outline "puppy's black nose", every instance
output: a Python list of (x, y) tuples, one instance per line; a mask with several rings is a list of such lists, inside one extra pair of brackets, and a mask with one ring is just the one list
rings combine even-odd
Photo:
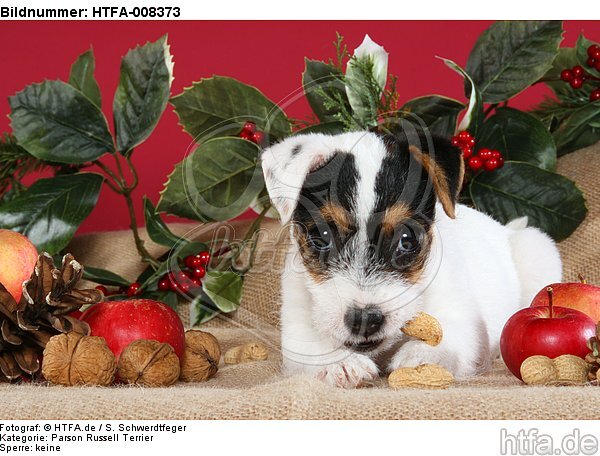
[(356, 308), (352, 308), (346, 312), (344, 319), (346, 325), (354, 335), (360, 336), (368, 338), (379, 330), (383, 323), (385, 318), (383, 314), (380, 310), (373, 308), (368, 308), (362, 309)]

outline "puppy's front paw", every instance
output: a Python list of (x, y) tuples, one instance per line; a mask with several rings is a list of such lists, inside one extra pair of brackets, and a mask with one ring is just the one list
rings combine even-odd
[(333, 386), (347, 388), (355, 388), (363, 384), (368, 384), (378, 377), (378, 369), (375, 363), (367, 356), (355, 354), (352, 354), (343, 360), (337, 363), (328, 365), (320, 369), (317, 373), (316, 377), (324, 382)]
[(444, 352), (440, 347), (436, 347), (429, 345), (422, 341), (412, 340), (405, 343), (394, 356), (390, 364), (390, 370), (394, 370), (403, 367), (415, 367), (424, 364), (438, 364), (450, 370), (450, 366), (452, 363), (450, 359), (445, 359)]

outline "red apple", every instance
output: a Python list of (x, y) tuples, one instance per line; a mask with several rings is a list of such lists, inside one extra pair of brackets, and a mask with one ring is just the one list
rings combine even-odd
[(595, 335), (595, 322), (587, 315), (575, 309), (554, 306), (551, 304), (545, 307), (531, 307), (520, 310), (509, 319), (503, 329), (500, 341), (500, 347), (502, 358), (509, 369), (517, 378), (521, 379), (520, 368), (523, 361), (532, 355), (542, 355), (553, 359), (564, 354), (570, 354), (584, 358), (589, 351), (586, 345), (589, 338)]
[(9, 293), (19, 302), (22, 294), (22, 286), (23, 282), (29, 279), (33, 271), (38, 258), (38, 253), (36, 247), (30, 242), (28, 238), (19, 233), (10, 230), (0, 229), (0, 281)]
[(183, 325), (177, 313), (168, 306), (160, 302), (147, 299), (135, 299), (131, 300), (103, 302), (92, 306), (84, 312), (80, 319), (86, 322), (90, 325), (92, 335), (104, 337), (109, 347), (118, 359), (123, 349), (132, 342), (139, 339), (148, 339), (170, 344), (181, 359), (185, 348), (185, 333)]
[[(553, 290), (553, 304), (557, 306), (576, 309), (590, 316), (593, 321), (600, 322), (600, 287), (588, 284), (583, 281), (580, 283), (558, 283), (550, 285)], [(548, 294), (546, 289), (542, 289), (533, 299), (531, 306), (548, 306)]]

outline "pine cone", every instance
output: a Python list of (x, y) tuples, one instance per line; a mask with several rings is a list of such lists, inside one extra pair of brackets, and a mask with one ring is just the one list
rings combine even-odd
[(596, 327), (596, 335), (588, 340), (587, 345), (590, 350), (590, 352), (586, 355), (585, 359), (591, 366), (590, 370), (588, 374), (588, 380), (593, 381), (598, 380), (598, 372), (600, 369), (600, 323), (598, 323)]
[(95, 289), (79, 290), (74, 288), (83, 275), (83, 267), (70, 255), (64, 255), (61, 270), (57, 269), (51, 256), (43, 252), (39, 257), (35, 268), (30, 279), (23, 283), (23, 296), (18, 304), (11, 294), (0, 283), (0, 381), (8, 381), (16, 379), (25, 374), (33, 376), (40, 371), (40, 359), (47, 342), (52, 336), (73, 331), (86, 335), (90, 332), (88, 324), (66, 314), (76, 310), (85, 304), (94, 304), (103, 301), (103, 293)]

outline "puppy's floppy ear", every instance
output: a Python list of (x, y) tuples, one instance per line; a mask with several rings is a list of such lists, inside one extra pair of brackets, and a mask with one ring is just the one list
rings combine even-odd
[(438, 199), (442, 205), (446, 214), (451, 218), (455, 218), (455, 207), (463, 182), (465, 171), (465, 167), (461, 151), (456, 147), (452, 146), (450, 142), (436, 137), (433, 142), (434, 150), (430, 151), (425, 151), (414, 145), (409, 145), (409, 150), (412, 155), (423, 167), (428, 174), (431, 180)]
[(290, 220), (297, 205), (302, 187), (308, 173), (318, 168), (328, 161), (334, 153), (330, 149), (326, 143), (324, 135), (317, 134), (293, 136), (265, 150), (261, 157), (262, 167), (267, 189), (272, 203), (279, 213), (282, 225)]

